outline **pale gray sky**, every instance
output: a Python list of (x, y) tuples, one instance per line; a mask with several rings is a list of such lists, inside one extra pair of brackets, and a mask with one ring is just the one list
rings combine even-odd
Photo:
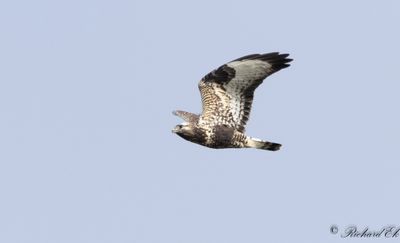
[[(0, 3), (0, 193), (0, 242), (19, 243), (67, 242), (194, 243), (345, 242), (365, 242), (367, 239), (343, 239), (328, 232), (332, 224), (338, 225), (339, 231), (349, 225), (378, 229), (389, 224), (400, 225), (399, 168), (400, 104), (399, 45), (400, 2), (396, 1), (121, 1), (22, 1)], [(274, 51), (289, 53), (294, 60), (291, 67), (269, 77), (257, 91), (251, 117), (247, 128), (248, 134), (284, 144), (280, 152), (253, 150), (212, 150), (187, 142), (171, 133), (171, 129), (181, 121), (170, 113), (174, 108), (200, 113), (201, 105), (197, 82), (202, 76), (227, 61), (252, 53), (264, 53)], [(388, 242), (381, 237), (375, 242)]]

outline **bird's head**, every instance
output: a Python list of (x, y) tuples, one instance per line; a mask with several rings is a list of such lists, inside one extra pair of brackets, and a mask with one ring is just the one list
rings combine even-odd
[(174, 126), (176, 127), (171, 131), (186, 140), (190, 141), (195, 143), (202, 144), (205, 142), (205, 135), (204, 131), (192, 123), (188, 123), (184, 122), (184, 123)]
[(183, 124), (176, 125), (172, 132), (175, 133), (180, 136), (185, 138), (186, 137), (192, 136), (194, 132), (193, 129), (193, 127), (188, 123), (181, 123)]

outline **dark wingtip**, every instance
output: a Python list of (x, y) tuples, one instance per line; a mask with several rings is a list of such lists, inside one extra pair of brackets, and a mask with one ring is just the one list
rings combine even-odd
[(273, 69), (275, 73), (276, 72), (282, 69), (289, 67), (291, 62), (294, 60), (290, 58), (286, 58), (290, 55), (286, 53), (285, 54), (281, 54), (277, 52), (273, 52), (275, 53), (269, 53), (260, 55), (260, 57), (256, 59), (259, 59), (265, 61), (271, 64)]
[(293, 59), (289, 58), (289, 54), (285, 53), (273, 52), (269, 53), (261, 54), (253, 54), (241, 57), (237, 59), (233, 60), (233, 61), (254, 60), (260, 60), (265, 61), (272, 64), (274, 69), (277, 71), (283, 68), (289, 67), (290, 65), (289, 63), (293, 61)]

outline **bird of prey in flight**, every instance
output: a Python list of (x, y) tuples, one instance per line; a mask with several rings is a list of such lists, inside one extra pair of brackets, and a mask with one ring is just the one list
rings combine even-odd
[(281, 54), (277, 52), (263, 54), (253, 54), (242, 57), (225, 64), (214, 70), (202, 78), (198, 85), (201, 94), (202, 104), (202, 112), (200, 115), (178, 110), (172, 113), (183, 119), (185, 122), (175, 127), (172, 131), (181, 137), (191, 142), (211, 148), (253, 148), (274, 151), (280, 150), (281, 144), (265, 141), (255, 138), (250, 137), (245, 134), (245, 126), (249, 118), (255, 90), (263, 81), (268, 76), (282, 69), (290, 66), (291, 59), (287, 58), (290, 54)]

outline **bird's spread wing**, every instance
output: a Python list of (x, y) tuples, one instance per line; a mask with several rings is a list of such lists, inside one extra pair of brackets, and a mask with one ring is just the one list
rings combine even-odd
[(205, 76), (199, 83), (199, 87), (202, 99), (203, 111), (198, 122), (206, 124), (222, 124), (231, 127), (233, 127), (239, 131), (244, 132), (246, 123), (248, 121), (254, 95), (254, 91), (262, 82), (265, 78), (273, 73), (289, 66), (289, 62), (293, 60), (287, 58), (289, 54), (281, 54), (276, 52), (265, 54), (253, 54), (239, 58), (221, 66)]
[(197, 123), (198, 119), (199, 119), (199, 115), (184, 111), (176, 110), (177, 111), (173, 111), (173, 114), (180, 117), (181, 118), (185, 121), (191, 123)]

